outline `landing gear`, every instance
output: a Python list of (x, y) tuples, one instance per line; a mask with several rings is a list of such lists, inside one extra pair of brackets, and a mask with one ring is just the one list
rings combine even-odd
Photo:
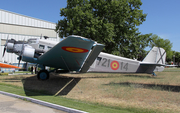
[(153, 72), (152, 75), (154, 76), (158, 76)]
[(38, 80), (45, 80), (49, 79), (49, 72), (46, 70), (40, 70), (37, 75)]

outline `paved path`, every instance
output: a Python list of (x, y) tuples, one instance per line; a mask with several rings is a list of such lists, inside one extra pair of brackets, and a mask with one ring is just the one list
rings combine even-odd
[(22, 99), (15, 98), (8, 96), (0, 94), (0, 113), (67, 113), (65, 112), (51, 108), (40, 105), (26, 101), (20, 100)]

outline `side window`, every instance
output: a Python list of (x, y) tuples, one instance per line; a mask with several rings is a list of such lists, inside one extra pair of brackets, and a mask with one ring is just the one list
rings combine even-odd
[(53, 47), (48, 46), (48, 50), (52, 48)]
[(46, 47), (43, 45), (39, 45), (40, 50), (41, 49), (44, 49)]

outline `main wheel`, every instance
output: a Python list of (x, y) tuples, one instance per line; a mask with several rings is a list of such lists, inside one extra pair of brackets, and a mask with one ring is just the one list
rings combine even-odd
[(37, 75), (38, 80), (45, 80), (49, 79), (49, 72), (46, 70), (40, 70)]

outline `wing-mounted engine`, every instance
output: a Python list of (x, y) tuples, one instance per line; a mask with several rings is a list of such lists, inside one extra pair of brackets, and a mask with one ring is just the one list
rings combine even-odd
[(24, 48), (22, 55), (22, 56), (31, 57), (29, 58), (34, 58), (35, 54), (35, 49), (30, 46), (26, 45)]
[(42, 55), (38, 53), (40, 52), (38, 50), (38, 52), (32, 47), (28, 45), (25, 45), (23, 51), (22, 56), (24, 57), (25, 56), (26, 57), (33, 58), (37, 58)]

